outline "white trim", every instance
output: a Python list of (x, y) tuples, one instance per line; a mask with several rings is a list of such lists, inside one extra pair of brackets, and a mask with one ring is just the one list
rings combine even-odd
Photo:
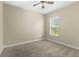
[(57, 43), (65, 46), (73, 48), (79, 50), (79, 47), (70, 45), (65, 43), (54, 40), (48, 39), (45, 40), (49, 40), (49, 41)]
[(0, 48), (0, 56), (3, 50), (3, 48)]
[(38, 41), (42, 40), (44, 39), (36, 39), (36, 40), (23, 42), (18, 43), (14, 44), (6, 45), (0, 46), (1, 48), (5, 48), (9, 47), (16, 46), (24, 44), (26, 44)]

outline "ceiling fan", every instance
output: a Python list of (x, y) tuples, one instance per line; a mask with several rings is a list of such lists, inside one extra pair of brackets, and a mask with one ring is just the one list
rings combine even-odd
[(40, 2), (33, 5), (34, 6), (38, 6), (36, 5), (42, 4), (42, 8), (45, 8), (45, 3), (48, 4), (53, 4), (55, 2), (49, 1), (40, 1)]

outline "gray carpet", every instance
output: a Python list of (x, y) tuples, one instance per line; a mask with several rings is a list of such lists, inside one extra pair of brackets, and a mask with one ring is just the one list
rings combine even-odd
[(2, 53), (1, 56), (2, 57), (79, 57), (79, 50), (74, 50), (76, 49), (71, 48), (61, 45), (57, 44), (53, 42), (51, 42), (47, 40), (40, 40), (42, 41), (32, 42), (34, 43), (25, 44), (17, 46), (12, 47), (4, 48)]

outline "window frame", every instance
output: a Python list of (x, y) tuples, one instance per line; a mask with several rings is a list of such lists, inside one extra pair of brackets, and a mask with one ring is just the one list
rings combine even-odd
[[(59, 31), (59, 28), (60, 28), (60, 22), (59, 21), (60, 21), (60, 17), (59, 16), (54, 16), (49, 19), (49, 33), (48, 33), (50, 36), (53, 36), (53, 37), (59, 37), (60, 36), (60, 31)], [(57, 21), (59, 23), (57, 25), (58, 26), (58, 29), (55, 29), (55, 31), (58, 30), (58, 34), (55, 32), (54, 34), (51, 33), (51, 27), (53, 27), (53, 25), (56, 26), (55, 24), (52, 25), (52, 23), (54, 23), (54, 21)], [(56, 28), (54, 27), (54, 28)], [(54, 20), (54, 21), (53, 20)], [(52, 31), (53, 32), (53, 31)], [(55, 33), (56, 33), (56, 34)], [(55, 34), (55, 35), (54, 35)]]

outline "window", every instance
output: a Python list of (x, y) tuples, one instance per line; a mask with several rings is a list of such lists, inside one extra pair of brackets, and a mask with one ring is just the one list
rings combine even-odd
[(50, 29), (49, 33), (51, 36), (55, 36), (58, 37), (59, 35), (59, 17), (57, 16), (53, 17), (52, 17), (49, 22)]

